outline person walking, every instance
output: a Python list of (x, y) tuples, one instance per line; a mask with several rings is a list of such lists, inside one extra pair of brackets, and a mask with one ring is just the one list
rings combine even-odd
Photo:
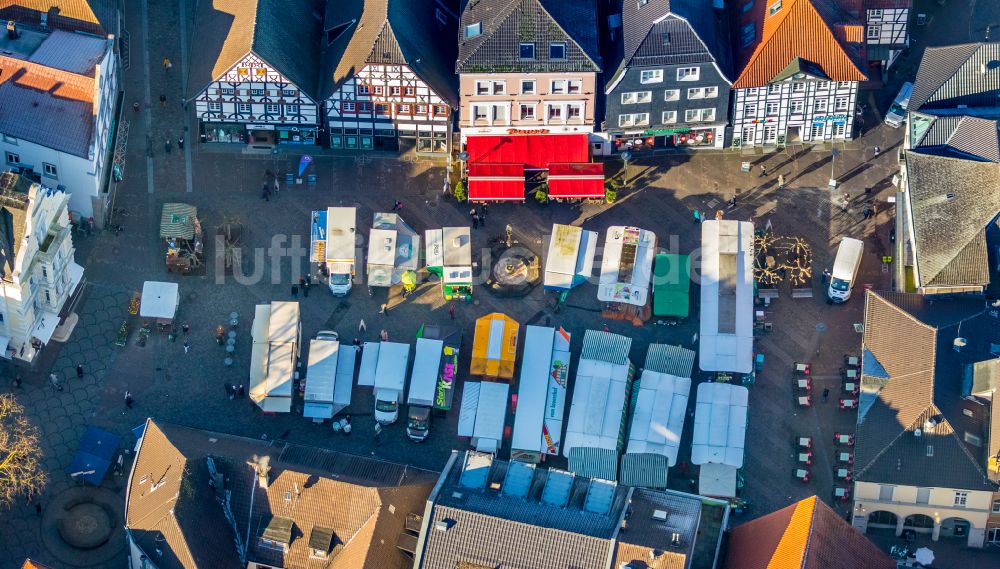
[(386, 315), (388, 311), (388, 307), (387, 303), (383, 303), (380, 305), (379, 314), (382, 315)]
[(186, 354), (189, 353), (190, 349), (190, 345), (188, 341), (186, 339), (183, 344), (184, 353)]
[(190, 327), (188, 323), (184, 322), (181, 327), (182, 328), (182, 332), (186, 337), (189, 333)]
[(881, 150), (880, 147), (876, 145), (873, 149), (873, 157), (876, 158), (879, 156)]
[(165, 107), (166, 105), (166, 95), (164, 94), (160, 94), (159, 96), (159, 100), (161, 107)]
[(63, 387), (58, 376), (54, 373), (50, 373), (50, 382), (54, 389), (58, 391), (63, 391)]
[(302, 290), (303, 292), (303, 296), (307, 298), (309, 293), (310, 286), (310, 282), (309, 279), (304, 279), (301, 285)]
[(480, 227), (486, 228), (485, 227), (486, 223), (486, 219), (487, 211), (484, 203), (484, 207), (482, 207), (480, 212), (479, 215), (479, 221)]
[(829, 281), (831, 276), (831, 272), (829, 268), (823, 270), (822, 275), (822, 283), (823, 285), (827, 285)]
[(140, 104), (138, 101), (134, 101), (132, 107), (134, 112), (139, 112), (140, 108)]
[(784, 189), (785, 181), (784, 175), (779, 173), (778, 178), (778, 188), (780, 189)]
[(363, 334), (366, 333), (367, 329), (366, 322), (362, 319), (360, 319), (358, 329), (359, 333)]
[(13, 383), (14, 387), (20, 389), (22, 386), (22, 378), (20, 374), (19, 374), (14, 377)]
[(479, 227), (480, 221), (480, 215), (479, 213), (474, 211), (472, 215), (473, 227), (473, 229), (477, 229)]
[(134, 400), (130, 392), (131, 391), (126, 391), (125, 394), (124, 398), (125, 404), (127, 408), (131, 409), (133, 404)]
[(181, 135), (178, 139), (177, 143), (179, 151), (180, 150), (184, 150), (184, 139)]
[(78, 378), (78, 379), (82, 379), (84, 376), (84, 369), (82, 364), (77, 364), (76, 369), (76, 374)]
[(234, 399), (235, 393), (233, 385), (227, 382), (224, 382), (224, 389), (227, 395), (230, 400)]
[(42, 514), (42, 507), (41, 503), (36, 501), (34, 504), (37, 516)]
[(863, 218), (866, 220), (872, 217), (872, 209), (870, 204), (865, 204), (864, 208), (863, 209)]
[(449, 308), (448, 313), (450, 317), (451, 320), (455, 320), (455, 315), (456, 313), (454, 305), (451, 305)]
[(824, 388), (823, 392), (822, 393), (822, 402), (825, 403), (827, 402), (830, 391), (829, 388)]
[(262, 190), (261, 199), (263, 199), (268, 202), (269, 202), (270, 196), (270, 191), (269, 187), (266, 182), (263, 186)]
[(393, 211), (400, 211), (403, 207), (402, 201), (396, 200), (393, 207)]
[(166, 153), (169, 154), (171, 153), (172, 145), (171, 141), (172, 140), (168, 139), (165, 141), (164, 148)]
[(767, 171), (766, 167), (762, 164), (760, 166), (760, 173), (759, 177), (766, 177), (767, 175)]
[(163, 58), (162, 64), (166, 72), (170, 72), (172, 68), (172, 62), (166, 57)]
[(386, 343), (389, 339), (389, 335), (387, 331), (388, 330), (382, 329), (380, 332), (380, 340)]
[(736, 207), (737, 203), (737, 196), (735, 195), (729, 200), (728, 204), (730, 209)]
[(698, 210), (694, 210), (693, 213), (693, 220), (695, 224), (700, 224), (702, 220), (702, 216), (700, 211)]

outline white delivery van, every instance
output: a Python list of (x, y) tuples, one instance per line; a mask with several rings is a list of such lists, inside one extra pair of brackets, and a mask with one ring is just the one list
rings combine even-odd
[(913, 86), (911, 82), (904, 83), (886, 114), (884, 122), (888, 125), (894, 128), (900, 127), (905, 120), (908, 105), (912, 94)]
[(374, 383), (375, 406), (374, 415), (376, 421), (383, 425), (388, 425), (393, 423), (398, 419), (399, 407), (403, 394), (408, 369), (410, 345), (406, 344), (390, 342), (381, 342), (378, 353)]
[(838, 303), (844, 303), (849, 299), (856, 280), (864, 249), (864, 243), (857, 239), (844, 237), (838, 248), (829, 284), (828, 295), (831, 301)]

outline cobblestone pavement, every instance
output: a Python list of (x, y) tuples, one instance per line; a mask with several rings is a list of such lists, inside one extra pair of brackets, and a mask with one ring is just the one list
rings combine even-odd
[[(304, 420), (298, 411), (282, 416), (263, 416), (247, 399), (229, 400), (224, 383), (245, 383), (248, 374), (249, 332), (254, 304), (290, 298), (290, 286), (307, 268), (287, 251), (308, 246), (308, 212), (332, 205), (357, 205), (360, 232), (366, 236), (372, 214), (402, 200), (404, 219), (417, 230), (468, 222), (468, 208), (441, 194), (444, 170), (441, 164), (380, 155), (331, 154), (312, 150), (318, 185), (284, 187), (269, 203), (259, 199), (264, 170), (287, 172), (296, 168), (300, 154), (248, 155), (237, 149), (200, 147), (188, 135), (187, 153), (163, 153), (163, 141), (177, 137), (185, 123), (179, 77), (166, 75), (158, 65), (164, 56), (180, 62), (181, 13), (190, 12), (192, 0), (151, 0), (126, 4), (131, 43), (131, 68), (125, 73), (126, 108), (146, 90), (146, 76), (153, 102), (162, 91), (172, 104), (151, 107), (151, 127), (128, 109), (132, 128), (124, 182), (115, 204), (128, 212), (117, 219), (126, 231), (77, 238), (77, 261), (86, 266), (88, 283), (78, 309), (81, 322), (66, 345), (46, 351), (46, 360), (16, 393), (43, 434), (44, 463), (51, 483), (38, 499), (44, 508), (74, 486), (65, 472), (86, 425), (98, 425), (123, 437), (123, 447), (132, 447), (131, 429), (146, 417), (241, 435), (276, 438), (394, 460), (428, 468), (440, 468), (451, 449), (467, 444), (455, 437), (457, 409), (433, 425), (430, 440), (418, 446), (406, 441), (402, 422), (388, 428), (381, 446), (373, 444), (371, 390), (356, 389), (350, 410), (355, 431), (349, 438)], [(538, 253), (552, 223), (575, 223), (603, 233), (608, 225), (628, 223), (655, 230), (662, 246), (684, 253), (692, 252), (700, 241), (692, 210), (715, 211), (736, 194), (738, 205), (725, 216), (771, 223), (778, 234), (802, 236), (812, 245), (816, 270), (831, 264), (834, 247), (844, 235), (866, 238), (866, 258), (859, 281), (883, 289), (891, 283), (876, 259), (889, 252), (890, 196), (901, 132), (879, 126), (855, 142), (835, 147), (794, 147), (770, 154), (718, 152), (638, 156), (629, 167), (630, 183), (614, 205), (490, 205), (487, 228), (474, 232), (474, 251), (489, 251), (489, 241), (511, 222), (518, 242)], [(765, 313), (775, 330), (757, 342), (767, 361), (751, 393), (745, 496), (754, 503), (748, 518), (762, 515), (812, 493), (831, 500), (834, 431), (852, 431), (854, 415), (835, 409), (842, 354), (858, 350), (860, 338), (851, 325), (861, 320), (861, 293), (844, 306), (827, 306), (818, 281), (813, 299), (791, 299), (786, 291)], [(501, 310), (524, 324), (551, 322), (572, 332), (577, 358), (584, 331), (604, 326), (633, 338), (632, 360), (641, 365), (650, 342), (692, 345), (697, 318), (678, 326), (633, 326), (602, 320), (593, 284), (574, 289), (560, 313), (539, 287), (522, 300), (498, 299), (479, 287), (474, 302), (456, 305), (456, 322), (466, 333), (463, 369), (467, 368), (475, 317)], [(412, 342), (420, 323), (449, 319), (438, 288), (427, 282), (404, 301), (397, 290), (370, 295), (359, 285), (347, 299), (335, 299), (321, 287), (302, 298), (304, 338), (321, 329), (335, 329), (348, 341), (356, 336), (373, 340), (384, 327), (393, 340)], [(157, 222), (163, 202), (182, 201), (196, 205), (207, 236), (222, 222), (242, 223), (245, 284), (222, 274), (214, 259), (219, 250), (212, 239), (207, 244), (208, 267), (200, 274), (181, 276), (165, 272)], [(114, 347), (114, 336), (123, 319), (137, 329), (139, 321), (127, 314), (129, 298), (147, 279), (179, 282), (181, 299), (178, 321), (191, 324), (190, 335), (173, 342), (155, 333), (146, 346)], [(71, 565), (43, 546), (42, 523), (33, 506), (21, 503), (0, 517), (0, 568), (17, 566), (27, 555), (56, 567), (123, 567), (123, 551), (104, 565), (80, 557)], [(793, 406), (790, 368), (794, 361), (812, 361), (816, 380), (814, 394), (831, 385), (831, 402), (803, 410)], [(792, 480), (792, 437), (811, 433), (817, 441), (813, 480), (806, 485)], [(227, 369), (212, 330), (235, 310), (240, 316), (234, 366)], [(45, 383), (50, 368), (65, 376), (66, 389), (59, 394)], [(880, 213), (875, 220), (864, 220), (860, 210), (868, 200), (878, 204)], [(109, 475), (104, 488), (124, 496), (120, 481)], [(122, 397), (127, 389), (135, 395), (135, 407), (126, 412)], [(842, 186), (834, 193), (826, 189), (831, 170)], [(688, 480), (675, 473), (670, 485), (687, 490)], [(883, 110), (892, 93), (869, 97)], [(149, 23), (149, 43), (143, 36), (142, 5)], [(368, 326), (367, 337), (356, 333), (362, 317)], [(84, 364), (84, 379), (75, 378), (75, 364)], [(739, 169), (746, 160), (756, 168), (748, 175)], [(386, 316), (376, 314), (383, 301), (391, 306)], [(777, 174), (785, 176), (786, 188), (777, 190)], [(692, 313), (697, 315), (698, 291), (694, 289)], [(873, 109), (867, 124), (881, 122)], [(758, 176), (758, 166), (766, 165), (768, 177)], [(844, 192), (851, 197), (846, 209), (840, 201)], [(876, 144), (883, 150), (876, 159), (871, 150)], [(691, 437), (689, 420), (682, 449)], [(617, 170), (621, 163), (609, 161), (608, 170)], [(151, 179), (145, 161), (151, 152)]]

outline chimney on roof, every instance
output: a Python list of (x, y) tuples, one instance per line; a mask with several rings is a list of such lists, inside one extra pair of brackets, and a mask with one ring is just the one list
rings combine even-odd
[(666, 521), (667, 517), (667, 512), (663, 510), (657, 510), (659, 509), (653, 511), (652, 517), (654, 520), (661, 521)]
[(19, 33), (17, 29), (17, 23), (13, 20), (8, 20), (6, 28), (7, 30), (7, 36), (9, 40), (15, 40), (19, 38)]
[(436, 530), (445, 532), (450, 528), (448, 521), (443, 520), (436, 521), (434, 526)]
[(680, 533), (678, 532), (673, 532), (672, 535), (670, 545), (672, 547), (678, 548), (681, 546)]
[(263, 456), (253, 455), (252, 460), (246, 463), (251, 466), (257, 475), (259, 486), (264, 489), (268, 489), (268, 475), (271, 468), (269, 465), (270, 457), (266, 455)]

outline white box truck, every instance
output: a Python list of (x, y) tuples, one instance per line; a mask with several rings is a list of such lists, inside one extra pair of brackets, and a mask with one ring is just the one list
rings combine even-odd
[(307, 371), (305, 381), (303, 415), (307, 418), (311, 418), (313, 422), (320, 423), (326, 419), (330, 419), (341, 409), (336, 408), (335, 393), (340, 345), (336, 334), (320, 332), (314, 340), (310, 340)]
[(402, 398), (408, 368), (410, 345), (406, 344), (390, 342), (381, 342), (379, 347), (374, 382), (375, 408), (374, 416), (377, 422), (383, 425), (393, 424), (398, 419), (400, 402)]
[(345, 296), (350, 292), (356, 265), (356, 207), (330, 207), (325, 211), (312, 211), (312, 225), (311, 262), (324, 265), (329, 276), (328, 285), (333, 295), (340, 297)]
[(434, 402), (441, 363), (441, 356), (444, 346), (443, 341), (424, 338), (417, 338), (414, 361), (407, 398), (408, 411), (407, 428), (407, 435), (411, 441), (422, 442), (428, 438), (431, 419), (431, 410)]

